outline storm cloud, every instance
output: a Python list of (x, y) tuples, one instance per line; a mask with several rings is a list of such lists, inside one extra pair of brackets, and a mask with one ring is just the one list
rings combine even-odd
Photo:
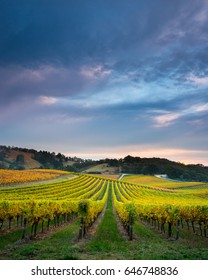
[(2, 144), (49, 150), (66, 154), (97, 158), (105, 156), (121, 157), (127, 154), (165, 157), (180, 161), (208, 164), (207, 160), (208, 86), (208, 0), (183, 1), (149, 0), (142, 1), (132, 0), (127, 1), (121, 0), (110, 1), (96, 0), (24, 0), (16, 1), (0, 1), (0, 139)]

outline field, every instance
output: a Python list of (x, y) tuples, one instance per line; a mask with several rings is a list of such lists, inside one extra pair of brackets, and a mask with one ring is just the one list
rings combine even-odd
[[(95, 173), (108, 174), (117, 174), (118, 172), (118, 167), (112, 167), (105, 163), (101, 164), (98, 164), (92, 167), (88, 168), (83, 172), (86, 173), (93, 173), (97, 174)], [(119, 175), (114, 175), (117, 176)]]
[(12, 170), (1, 170), (0, 168), (0, 184), (1, 186), (5, 185), (6, 186), (10, 186), (13, 184), (25, 183), (37, 181), (46, 180), (60, 177), (62, 175), (67, 175), (68, 173), (69, 172), (54, 170), (49, 170), (45, 169), (37, 170), (21, 170), (23, 171), (16, 170), (18, 171)]
[(168, 189), (168, 188), (172, 189), (187, 188), (189, 189), (190, 187), (194, 188), (198, 186), (201, 188), (204, 184), (205, 188), (208, 185), (201, 182), (186, 182), (169, 180), (158, 178), (154, 176), (136, 175), (128, 175), (123, 177), (122, 181), (125, 182), (133, 183), (138, 184), (145, 186), (156, 187)]
[[(197, 182), (175, 182), (148, 176), (125, 176), (121, 181), (111, 178), (82, 174), (74, 174), (45, 170), (33, 171), (36, 177), (26, 171), (12, 171), (0, 170), (0, 259), (208, 259), (208, 234), (207, 230), (208, 220), (208, 184)], [(45, 178), (44, 174), (51, 174), (52, 177)], [(60, 176), (53, 179), (53, 174)]]

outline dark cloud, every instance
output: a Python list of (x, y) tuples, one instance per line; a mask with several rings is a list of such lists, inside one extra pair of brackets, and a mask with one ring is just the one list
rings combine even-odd
[[(203, 11), (203, 7), (200, 6), (204, 1), (172, 1), (170, 4), (163, 0), (151, 1), (120, 1), (89, 1), (73, 0), (69, 1), (47, 0), (42, 1), (38, 0), (34, 1), (22, 0), (17, 3), (11, 0), (1, 2), (0, 16), (1, 18), (1, 52), (0, 61), (14, 63), (49, 63), (76, 64), (88, 59), (107, 60), (110, 58), (114, 59), (118, 55), (125, 52), (125, 57), (132, 60), (132, 55), (143, 56), (155, 51), (157, 41), (164, 43), (168, 36), (172, 38), (171, 33), (164, 34), (164, 40), (158, 40), (168, 26), (173, 29), (173, 22), (179, 22), (174, 28), (178, 30), (185, 27), (193, 22), (192, 18), (194, 13), (198, 11)], [(202, 27), (201, 31), (206, 32)], [(127, 49), (132, 52), (126, 52)], [(187, 37), (191, 38), (192, 34)]]
[(79, 0), (18, 0), (0, 1), (0, 127), (2, 132), (0, 140), (11, 144), (24, 146), (29, 143), (35, 148), (39, 146), (57, 147), (57, 143), (63, 143), (64, 152), (69, 144), (77, 151), (94, 147), (98, 150), (104, 147), (124, 147), (148, 145), (158, 148), (191, 149), (207, 149), (208, 79), (208, 45), (207, 41), (208, 11), (206, 0), (177, 0), (173, 1), (159, 0), (128, 0), (91, 0), (87, 1)]

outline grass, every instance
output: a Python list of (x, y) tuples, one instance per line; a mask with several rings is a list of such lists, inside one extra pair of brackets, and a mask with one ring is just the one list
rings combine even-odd
[(85, 169), (84, 172), (89, 172), (93, 173), (94, 171), (94, 173), (98, 172), (102, 174), (103, 173), (110, 173), (115, 174), (113, 173), (118, 173), (118, 167), (111, 167), (107, 165), (109, 164), (104, 163), (102, 164), (98, 164)]
[(40, 259), (45, 260), (54, 259), (58, 260), (65, 259), (77, 259), (76, 254), (77, 251), (76, 244), (77, 235), (79, 227), (79, 221), (77, 220), (70, 224), (61, 228), (57, 232), (53, 232), (45, 236), (40, 239), (23, 241), (19, 241), (13, 244), (6, 246), (4, 250), (0, 254), (0, 259), (20, 259), (24, 260), (29, 259)]
[(17, 230), (12, 231), (6, 234), (1, 234), (0, 237), (0, 251), (7, 247), (7, 246), (12, 244), (18, 241), (21, 237), (22, 230), (21, 229), (17, 229)]
[(207, 247), (208, 243), (208, 239), (197, 236), (187, 231), (181, 231), (179, 240), (168, 239), (166, 234), (162, 234), (151, 228), (138, 222), (134, 226), (134, 231), (135, 235), (139, 238), (137, 246), (137, 254), (134, 255), (134, 259), (142, 259), (149, 260), (147, 259), (158, 260), (180, 260), (184, 259), (189, 260), (204, 259), (208, 259), (208, 249)]

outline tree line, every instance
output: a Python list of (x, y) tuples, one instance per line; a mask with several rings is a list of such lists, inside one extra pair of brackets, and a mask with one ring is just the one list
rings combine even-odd
[[(150, 175), (161, 174), (166, 174), (169, 178), (178, 180), (191, 181), (208, 181), (208, 167), (201, 164), (190, 164), (186, 165), (182, 163), (178, 162), (171, 161), (167, 159), (163, 158), (148, 158), (134, 157), (129, 155), (123, 158), (115, 159), (108, 158), (97, 160), (87, 159), (83, 159), (76, 157), (70, 157), (60, 153), (51, 152), (42, 150), (38, 151), (34, 149), (21, 148), (12, 146), (0, 146), (0, 168), (13, 169), (25, 169), (25, 162), (24, 153), (31, 153), (33, 159), (40, 163), (41, 168), (46, 168), (57, 169), (75, 172), (81, 172), (92, 166), (105, 163), (110, 167), (118, 167), (119, 173), (140, 174)], [(23, 153), (17, 155), (15, 161), (8, 161), (8, 154), (13, 150), (18, 151)]]

